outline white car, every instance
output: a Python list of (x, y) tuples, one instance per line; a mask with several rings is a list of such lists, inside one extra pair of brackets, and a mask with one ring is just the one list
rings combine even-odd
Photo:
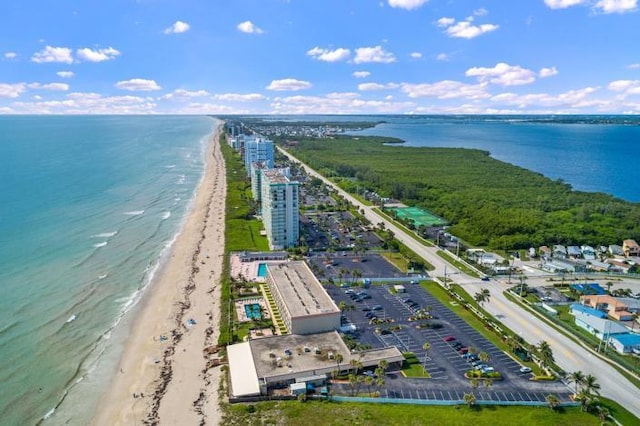
[(531, 368), (527, 367), (528, 366), (525, 366), (521, 367), (519, 371), (524, 374), (525, 373), (530, 373), (532, 372)]

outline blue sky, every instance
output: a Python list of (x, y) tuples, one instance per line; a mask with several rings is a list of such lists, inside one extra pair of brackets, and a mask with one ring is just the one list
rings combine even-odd
[(637, 0), (139, 0), (22, 0), (3, 3), (0, 7), (0, 113), (84, 114), (89, 113), (303, 114), (308, 113), (354, 114), (563, 113), (640, 113), (640, 14)]

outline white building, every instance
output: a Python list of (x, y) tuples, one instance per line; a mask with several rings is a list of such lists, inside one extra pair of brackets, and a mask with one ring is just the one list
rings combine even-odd
[(322, 286), (306, 263), (302, 261), (293, 261), (275, 265), (267, 264), (267, 283), (286, 327), (293, 334), (308, 334), (324, 332), (339, 329), (341, 312), (335, 303)]
[(262, 218), (271, 250), (279, 250), (297, 245), (299, 235), (299, 185), (298, 181), (292, 181), (279, 170), (262, 170), (261, 185), (261, 202)]
[(255, 162), (265, 162), (268, 169), (274, 167), (274, 145), (272, 140), (255, 137), (251, 137), (249, 138), (245, 138), (244, 147), (244, 161), (247, 173), (247, 176), (250, 176), (251, 170), (251, 164)]

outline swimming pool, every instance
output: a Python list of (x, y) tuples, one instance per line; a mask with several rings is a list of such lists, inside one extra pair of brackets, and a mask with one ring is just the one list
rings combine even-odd
[(263, 277), (263, 278), (267, 276), (267, 267), (266, 263), (259, 263), (258, 267), (257, 276), (259, 277)]
[(251, 304), (246, 304), (245, 303), (244, 308), (247, 318), (260, 320), (262, 316), (261, 313), (260, 304), (258, 303), (249, 303)]

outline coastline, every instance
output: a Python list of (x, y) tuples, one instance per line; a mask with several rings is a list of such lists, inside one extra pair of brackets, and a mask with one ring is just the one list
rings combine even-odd
[(217, 383), (220, 377), (219, 367), (207, 368), (208, 359), (203, 350), (217, 344), (219, 318), (220, 284), (224, 253), (224, 223), (226, 188), (225, 167), (219, 144), (223, 124), (217, 121), (206, 151), (204, 173), (195, 195), (192, 207), (172, 248), (166, 263), (162, 268), (142, 303), (107, 391), (101, 398), (91, 424), (98, 425), (124, 425), (138, 422), (180, 424), (220, 424)]

